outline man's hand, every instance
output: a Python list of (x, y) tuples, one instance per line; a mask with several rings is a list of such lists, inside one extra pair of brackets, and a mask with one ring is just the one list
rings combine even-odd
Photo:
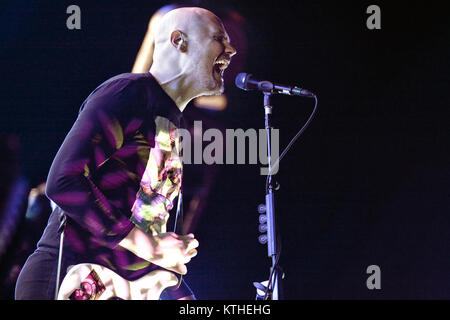
[(118, 244), (121, 246), (131, 251), (138, 256), (150, 262), (172, 271), (183, 275), (187, 273), (187, 269), (186, 265), (191, 259), (197, 255), (197, 248), (199, 244), (193, 234), (183, 235), (178, 235), (172, 232), (164, 233), (154, 236), (150, 235), (136, 227)]
[(197, 255), (197, 248), (199, 244), (197, 240), (195, 239), (193, 234), (183, 235), (178, 235), (172, 232), (164, 233), (154, 237), (155, 242), (156, 244), (154, 249), (153, 256), (150, 261), (155, 264), (167, 269), (183, 275), (187, 273), (187, 267), (184, 265), (191, 261), (191, 259)]

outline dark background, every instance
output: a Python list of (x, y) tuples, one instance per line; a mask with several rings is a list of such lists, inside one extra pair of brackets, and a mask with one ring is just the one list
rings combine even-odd
[[(238, 72), (249, 72), (262, 79), (305, 86), (319, 96), (319, 110), (312, 124), (283, 160), (276, 179), (282, 186), (275, 196), (282, 245), (281, 264), (286, 274), (284, 291), (286, 299), (446, 299), (450, 297), (449, 175), (450, 171), (448, 145), (450, 27), (446, 10), (438, 1), (308, 1), (198, 1), (193, 3), (213, 11), (226, 9), (238, 12), (245, 20), (242, 31), (248, 41), (241, 54), (246, 57), (241, 70), (230, 69), (227, 78), (232, 80)], [(146, 31), (149, 17), (166, 1), (15, 1), (2, 1), (0, 12), (0, 30), (1, 96), (0, 121), (1, 134), (16, 134), (20, 142), (19, 162), (22, 176), (33, 186), (44, 181), (53, 158), (76, 117), (80, 105), (93, 89), (111, 76), (130, 71)], [(256, 293), (251, 282), (267, 280), (270, 264), (265, 246), (258, 244), (258, 204), (264, 202), (264, 177), (259, 175), (259, 165), (217, 165), (217, 178), (195, 233), (200, 242), (199, 254), (189, 265), (187, 280), (199, 299), (253, 299)], [(229, 101), (228, 109), (215, 117), (227, 128), (262, 128), (264, 123), (261, 93), (240, 91), (229, 81), (226, 91)], [(274, 108), (273, 125), (280, 130), (280, 144), (283, 149), (312, 112), (313, 100), (278, 95), (271, 100)], [(66, 8), (73, 3), (81, 7), (81, 30), (68, 30)], [(366, 8), (373, 3), (381, 7), (381, 30), (368, 30)], [(366, 268), (374, 264), (381, 267), (381, 290), (368, 290)]]

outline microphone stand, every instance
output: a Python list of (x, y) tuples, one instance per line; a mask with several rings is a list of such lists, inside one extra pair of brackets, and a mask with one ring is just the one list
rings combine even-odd
[[(270, 103), (270, 98), (273, 93), (277, 93), (314, 98), (315, 102), (313, 111), (305, 124), (294, 137), (276, 161), (274, 166), (277, 166), (284, 155), (308, 126), (316, 113), (318, 101), (316, 95), (308, 90), (296, 87), (289, 87), (275, 84), (268, 81), (257, 81), (251, 80), (251, 74), (241, 73), (235, 78), (235, 83), (238, 88), (245, 90), (257, 89), (264, 92), (264, 97), (265, 124), (267, 143), (268, 171), (265, 190), (266, 194), (265, 199), (265, 205), (258, 206), (260, 227), (260, 232), (267, 231), (267, 235), (263, 235), (259, 236), (259, 241), (262, 245), (267, 242), (268, 254), (272, 261), (272, 265), (270, 272), (269, 280), (261, 283), (255, 282), (253, 283), (257, 290), (256, 300), (260, 300), (262, 297), (265, 301), (269, 296), (273, 300), (278, 300), (283, 298), (282, 285), (282, 280), (284, 276), (282, 269), (278, 264), (280, 255), (281, 243), (277, 242), (275, 218), (274, 193), (279, 187), (278, 183), (272, 181), (273, 175), (271, 141), (271, 123), (272, 107)], [(263, 291), (264, 296), (260, 295)], [(264, 285), (267, 281), (267, 286)]]
[(272, 107), (270, 103), (271, 92), (264, 91), (264, 98), (265, 124), (267, 143), (268, 173), (268, 182), (266, 190), (265, 203), (267, 227), (267, 240), (268, 256), (272, 261), (272, 265), (270, 269), (270, 277), (268, 283), (267, 291), (271, 296), (271, 300), (279, 300), (282, 296), (281, 283), (282, 273), (279, 275), (280, 269), (278, 266), (278, 248), (276, 232), (275, 216), (274, 195), (275, 188), (272, 179), (272, 161), (271, 138), (271, 130), (272, 128), (271, 123)]

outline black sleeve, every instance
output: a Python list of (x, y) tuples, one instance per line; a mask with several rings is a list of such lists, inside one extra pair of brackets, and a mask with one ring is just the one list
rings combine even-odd
[(146, 93), (143, 86), (137, 81), (119, 78), (105, 83), (94, 91), (83, 104), (78, 117), (59, 150), (51, 166), (47, 181), (46, 195), (67, 213), (68, 217), (96, 236), (100, 240), (106, 243), (109, 247), (113, 248), (130, 232), (134, 225), (130, 220), (131, 211), (124, 208), (119, 208), (112, 202), (107, 199), (101, 189), (92, 178), (103, 163), (124, 145), (124, 141), (130, 133), (135, 132), (142, 124), (143, 118), (148, 112), (146, 104)]

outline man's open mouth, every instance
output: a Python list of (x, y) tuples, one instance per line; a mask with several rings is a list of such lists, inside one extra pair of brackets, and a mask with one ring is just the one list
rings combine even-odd
[(219, 59), (214, 62), (214, 70), (218, 73), (222, 73), (229, 65), (230, 61), (226, 59)]

